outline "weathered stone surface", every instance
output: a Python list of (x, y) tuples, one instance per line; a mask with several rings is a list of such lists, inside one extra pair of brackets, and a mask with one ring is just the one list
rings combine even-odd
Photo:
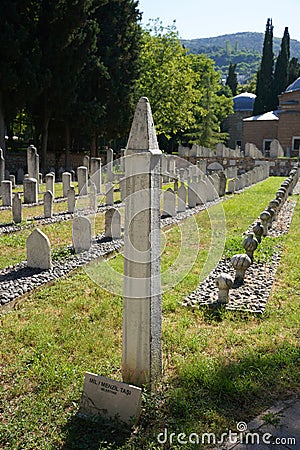
[(112, 182), (108, 182), (107, 184), (106, 182), (106, 205), (111, 206), (115, 205), (114, 204), (114, 186)]
[(78, 195), (83, 196), (88, 194), (88, 171), (87, 167), (83, 166), (79, 166), (77, 170), (78, 186)]
[(216, 279), (215, 281), (217, 286), (219, 290), (218, 295), (218, 303), (223, 304), (229, 303), (228, 302), (228, 298), (229, 290), (232, 288), (234, 280), (231, 276), (225, 273), (221, 273)]
[(200, 203), (198, 204), (205, 204), (207, 201), (207, 185), (205, 181), (204, 180), (200, 180), (198, 183), (198, 194), (200, 198)]
[(263, 229), (263, 235), (264, 237), (268, 235), (268, 226), (270, 218), (271, 217), (270, 212), (269, 212), (265, 210), (260, 215), (261, 222)]
[(27, 149), (27, 166), (29, 178), (33, 178), (37, 180), (37, 184), (39, 181), (39, 155), (38, 155), (36, 147), (35, 148), (32, 144)]
[(196, 206), (197, 202), (197, 186), (195, 182), (190, 182), (188, 186), (188, 205), (190, 208), (194, 208)]
[(38, 202), (38, 183), (36, 179), (34, 178), (25, 178), (23, 182), (24, 194), (24, 203), (27, 204), (37, 204)]
[(161, 156), (156, 137), (150, 105), (147, 98), (140, 98), (134, 116), (126, 151), (126, 162), (125, 167), (126, 185), (124, 244), (124, 303), (123, 326), (123, 351), (122, 372), (124, 381), (140, 386), (145, 384), (153, 386), (160, 375), (162, 366), (161, 343), (161, 324), (162, 320), (161, 297), (160, 264), (160, 191), (161, 175), (160, 164)]
[(230, 179), (232, 180), (229, 180), (228, 184), (227, 193), (230, 194), (234, 193), (235, 191), (235, 179)]
[(53, 215), (53, 201), (54, 197), (52, 192), (50, 191), (46, 191), (44, 194), (44, 217), (47, 218), (51, 218)]
[(132, 426), (139, 418), (141, 410), (141, 399), (142, 389), (138, 387), (116, 381), (87, 372), (85, 376), (83, 391), (80, 404), (79, 415), (89, 416), (93, 418), (99, 417), (110, 422), (116, 418), (120, 421)]
[(73, 246), (75, 253), (78, 253), (89, 250), (91, 246), (92, 234), (92, 229), (90, 220), (86, 217), (80, 216), (75, 218), (74, 217), (72, 228), (72, 236)]
[(100, 193), (101, 191), (102, 178), (101, 173), (101, 158), (92, 157), (91, 160), (91, 181), (96, 184), (97, 193)]
[(47, 236), (40, 230), (37, 227), (29, 236), (26, 241), (27, 257), (27, 266), (33, 268), (38, 268), (44, 270), (51, 269), (52, 265), (51, 256), (51, 248), (49, 240)]
[(254, 233), (249, 233), (243, 242), (243, 246), (246, 252), (246, 253), (250, 258), (253, 263), (253, 255), (255, 250), (257, 249), (258, 243), (257, 239), (254, 237)]
[(105, 216), (105, 237), (108, 237), (113, 239), (117, 239), (121, 238), (121, 216), (119, 211), (115, 208), (111, 208), (106, 211)]
[(163, 216), (167, 216), (174, 217), (176, 214), (176, 196), (174, 192), (171, 188), (169, 188), (163, 192), (163, 210), (162, 214)]
[(255, 225), (254, 225), (252, 230), (255, 235), (256, 239), (257, 239), (258, 243), (261, 243), (261, 238), (263, 235), (264, 230), (262, 226), (260, 221), (257, 221)]
[(75, 188), (72, 186), (70, 186), (70, 188), (67, 194), (68, 209), (68, 213), (74, 213), (76, 201)]
[(119, 182), (120, 195), (121, 201), (122, 203), (125, 200), (126, 196), (126, 178), (124, 177), (125, 178), (121, 178)]
[(180, 212), (185, 212), (186, 210), (186, 203), (187, 191), (185, 186), (182, 182), (178, 190), (178, 204), (177, 211)]
[(20, 223), (22, 220), (22, 202), (21, 197), (19, 193), (15, 193), (12, 200), (12, 216), (14, 223)]
[(219, 197), (220, 197), (224, 196), (226, 191), (226, 187), (227, 179), (225, 175), (225, 173), (220, 171), (218, 174), (219, 178), (219, 193), (218, 191)]
[(63, 172), (62, 175), (63, 193), (63, 197), (65, 198), (67, 197), (67, 193), (70, 188), (71, 184), (71, 173), (67, 172)]
[(54, 196), (55, 177), (56, 176), (52, 173), (49, 173), (45, 175), (46, 190), (49, 191), (51, 191), (53, 194)]
[(241, 286), (244, 282), (245, 273), (251, 264), (251, 260), (249, 256), (246, 254), (235, 254), (231, 259), (231, 263), (236, 272), (235, 275), (234, 283), (234, 287)]
[(1, 186), (2, 202), (2, 206), (12, 206), (12, 182), (7, 180), (3, 180), (2, 182), (1, 180)]
[(91, 181), (90, 184), (90, 191), (89, 195), (90, 207), (92, 210), (92, 211), (96, 212), (97, 210), (97, 188), (94, 182)]

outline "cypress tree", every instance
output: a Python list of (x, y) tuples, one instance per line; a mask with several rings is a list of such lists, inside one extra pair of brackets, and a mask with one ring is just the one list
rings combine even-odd
[(124, 136), (128, 131), (130, 124), (131, 116), (134, 110), (134, 91), (135, 83), (139, 75), (139, 56), (141, 41), (141, 28), (140, 24), (141, 14), (137, 7), (139, 3), (134, 0), (111, 0), (105, 4), (99, 5), (99, 0), (95, 0), (97, 5), (94, 17), (99, 26), (99, 31), (97, 36), (98, 48), (97, 55), (100, 59), (105, 67), (106, 72), (100, 77), (99, 81), (101, 88), (98, 93), (98, 98), (100, 102), (104, 107), (104, 114), (99, 125), (99, 133), (108, 140)]
[(277, 107), (278, 105), (278, 95), (282, 93), (286, 89), (288, 82), (288, 71), (290, 55), (290, 38), (287, 26), (285, 28), (284, 34), (281, 42), (281, 46), (276, 63), (274, 75), (274, 94), (277, 98)]
[(276, 108), (276, 98), (273, 92), (273, 29), (272, 20), (268, 17), (266, 28), (263, 47), (263, 51), (260, 69), (258, 70), (257, 75), (256, 94), (256, 98), (254, 104), (253, 114), (256, 115), (262, 114), (268, 111), (270, 111)]
[(299, 76), (300, 78), (300, 64), (297, 57), (293, 57), (290, 61), (289, 63), (287, 81), (287, 86), (288, 86), (294, 82)]
[(237, 88), (238, 84), (237, 79), (237, 75), (235, 71), (237, 65), (230, 62), (228, 73), (226, 80), (226, 86), (229, 86), (232, 92), (232, 95), (235, 96), (237, 92)]

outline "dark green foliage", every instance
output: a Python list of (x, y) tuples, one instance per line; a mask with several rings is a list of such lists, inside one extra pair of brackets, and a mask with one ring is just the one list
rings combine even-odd
[(138, 61), (140, 48), (141, 32), (141, 28), (138, 23), (141, 17), (140, 13), (137, 8), (138, 2), (131, 0), (112, 0), (97, 7), (94, 16), (99, 26), (99, 31), (97, 37), (97, 55), (104, 65), (107, 71), (100, 77), (99, 82), (101, 87), (98, 98), (100, 102), (105, 108), (104, 114), (99, 127), (100, 134), (107, 139), (111, 139), (122, 136), (127, 132), (133, 111), (133, 94), (135, 82), (138, 76)]
[(287, 85), (287, 86), (293, 83), (300, 75), (300, 64), (298, 60), (299, 59), (294, 57), (290, 60), (288, 70)]
[(138, 73), (138, 65), (141, 34), (141, 28), (139, 24), (140, 14), (136, 7), (138, 2), (130, 0), (120, 0), (102, 1), (96, 0), (92, 18), (97, 27), (97, 36), (95, 48), (89, 51), (87, 62), (83, 70), (79, 86), (77, 99), (74, 110), (77, 126), (84, 130), (85, 138), (90, 137), (92, 155), (98, 153), (98, 136), (104, 138), (106, 142), (113, 139), (122, 137), (127, 134), (133, 110), (133, 92)]
[(232, 92), (232, 95), (235, 96), (237, 92), (238, 81), (237, 80), (237, 75), (235, 71), (237, 65), (235, 64), (230, 63), (228, 71), (228, 73), (226, 81), (226, 85), (229, 86)]
[(288, 30), (288, 27), (286, 27), (284, 33), (281, 44), (281, 48), (277, 59), (274, 74), (274, 93), (277, 97), (277, 106), (278, 104), (278, 95), (282, 93), (286, 88), (288, 84), (288, 71), (290, 56), (290, 38)]
[(1, 2), (0, 10), (2, 21), (2, 36), (0, 44), (0, 145), (4, 147), (5, 126), (21, 109), (25, 108), (33, 123), (34, 142), (38, 146), (42, 159), (42, 169), (46, 160), (48, 144), (51, 149), (61, 151), (66, 148), (66, 166), (67, 155), (72, 143), (81, 148), (83, 141), (88, 148), (92, 141), (96, 146), (99, 135), (107, 139), (116, 138), (127, 133), (133, 109), (133, 93), (138, 71), (140, 33), (140, 14), (137, 8), (137, 2), (133, 0), (60, 0), (55, 2), (48, 0), (26, 0), (22, 2), (8, 1)]
[(263, 53), (260, 68), (257, 74), (256, 97), (254, 105), (253, 114), (255, 115), (262, 114), (268, 111), (275, 109), (277, 105), (277, 101), (273, 91), (273, 29), (272, 20), (268, 18), (267, 22), (263, 47)]
[(0, 55), (0, 146), (5, 149), (5, 139), (4, 141), (5, 127), (9, 122), (17, 113), (17, 109), (22, 107), (25, 102), (26, 96), (31, 95), (36, 85), (36, 73), (34, 65), (37, 55), (36, 43), (32, 29), (31, 24), (34, 20), (36, 6), (34, 1), (25, 1), (2, 0), (0, 4), (1, 28)]
[(85, 64), (87, 50), (93, 44), (95, 28), (93, 23), (89, 18), (93, 0), (78, 0), (54, 2), (47, 0), (42, 0), (39, 5), (36, 27), (36, 36), (39, 46), (40, 55), (39, 74), (40, 91), (31, 104), (31, 110), (36, 120), (36, 126), (41, 136), (41, 144), (42, 168), (46, 159), (50, 121), (54, 125), (56, 131), (68, 122), (69, 117), (79, 81), (81, 71)]

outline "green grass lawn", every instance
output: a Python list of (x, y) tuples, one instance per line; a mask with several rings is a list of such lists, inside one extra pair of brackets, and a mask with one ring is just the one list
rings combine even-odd
[[(208, 212), (204, 211), (195, 217), (200, 236), (199, 251), (195, 262), (183, 280), (163, 295), (163, 376), (156, 395), (144, 392), (143, 413), (138, 426), (133, 434), (87, 422), (76, 416), (83, 385), (84, 374), (87, 370), (121, 381), (121, 344), (122, 298), (106, 291), (92, 281), (82, 269), (73, 272), (68, 276), (27, 295), (16, 310), (1, 316), (0, 397), (0, 447), (4, 449), (138, 449), (171, 448), (157, 444), (157, 435), (166, 429), (177, 434), (213, 432), (218, 436), (230, 428), (234, 431), (237, 421), (248, 421), (278, 399), (283, 399), (299, 390), (300, 373), (299, 328), (299, 303), (300, 281), (299, 273), (300, 205), (298, 201), (289, 234), (280, 238), (283, 252), (272, 295), (262, 316), (224, 311), (194, 310), (180, 306), (180, 301), (198, 285), (210, 249), (211, 237)], [(283, 179), (271, 178), (238, 195), (234, 195), (223, 203), (226, 218), (225, 251), (230, 253), (230, 243), (240, 247), (242, 235), (273, 197)], [(178, 251), (179, 225), (165, 231), (165, 248), (162, 260), (163, 273), (174, 265)], [(264, 244), (268, 250), (259, 255), (262, 260), (276, 248), (278, 239), (268, 238)], [(122, 274), (122, 258), (117, 257), (110, 263)], [(202, 448), (191, 443), (184, 448)], [(182, 448), (174, 443), (172, 448)]]

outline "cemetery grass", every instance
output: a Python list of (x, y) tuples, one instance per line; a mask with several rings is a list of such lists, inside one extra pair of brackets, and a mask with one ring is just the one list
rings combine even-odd
[[(222, 309), (218, 311), (198, 310), (182, 307), (179, 302), (199, 284), (199, 277), (210, 247), (209, 217), (205, 211), (195, 217), (200, 231), (200, 250), (194, 267), (178, 286), (163, 295), (163, 354), (164, 374), (156, 395), (144, 393), (143, 414), (133, 434), (115, 430), (113, 425), (104, 428), (76, 417), (85, 370), (121, 380), (121, 348), (122, 298), (109, 293), (93, 283), (83, 270), (74, 271), (71, 275), (26, 296), (15, 311), (1, 316), (1, 339), (0, 446), (4, 449), (161, 449), (156, 436), (167, 428), (169, 433), (197, 433), (214, 432), (218, 436), (230, 428), (235, 433), (237, 421), (248, 421), (267, 407), (276, 399), (283, 399), (298, 390), (300, 354), (297, 339), (299, 335), (299, 298), (300, 282), (299, 275), (300, 249), (296, 244), (300, 238), (300, 205), (298, 201), (289, 234), (279, 239), (268, 238), (265, 251), (261, 252), (261, 260), (268, 259), (280, 241), (283, 251), (272, 296), (262, 316), (229, 312)], [(242, 234), (271, 200), (282, 179), (272, 178), (238, 195), (234, 196), (223, 203), (227, 225), (225, 252), (230, 253), (230, 242), (239, 247)], [(163, 271), (171, 267), (178, 254), (178, 238), (180, 230), (179, 225), (165, 231), (165, 253), (162, 263)], [(122, 259), (118, 257), (111, 261), (117, 271), (122, 272)], [(189, 448), (202, 448), (193, 444)], [(172, 448), (183, 448), (174, 444)]]
[[(26, 240), (30, 234), (37, 226), (35, 223), (29, 221), (27, 224), (29, 227), (23, 230), (10, 234), (0, 234), (0, 243), (2, 250), (0, 254), (0, 270), (8, 266), (17, 264), (26, 259)], [(69, 246), (72, 244), (72, 220), (56, 222), (51, 224), (39, 225), (38, 228), (47, 235), (50, 241), (52, 252), (52, 257), (54, 258), (58, 257), (67, 251)], [(104, 233), (104, 214), (97, 214), (95, 217), (94, 214), (91, 218), (93, 228), (96, 234)]]

